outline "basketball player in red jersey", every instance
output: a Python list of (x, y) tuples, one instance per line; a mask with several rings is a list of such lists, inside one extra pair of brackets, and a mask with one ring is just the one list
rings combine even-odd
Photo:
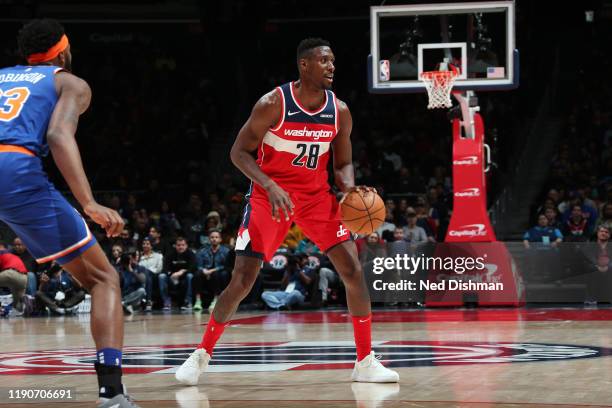
[[(398, 374), (382, 365), (371, 350), (371, 312), (369, 295), (358, 259), (356, 247), (348, 231), (340, 221), (339, 205), (327, 182), (327, 163), (332, 152), (335, 184), (345, 194), (355, 189), (350, 138), (352, 119), (348, 107), (331, 92), (334, 75), (334, 55), (327, 40), (304, 39), (298, 46), (297, 57), (300, 79), (277, 88), (262, 97), (255, 105), (249, 118), (240, 131), (231, 151), (232, 162), (251, 180), (252, 184), (236, 244), (236, 261), (230, 284), (219, 297), (210, 319), (202, 342), (177, 371), (176, 377), (179, 382), (190, 385), (197, 384), (199, 376), (207, 367), (215, 345), (241, 301), (249, 292), (259, 272), (262, 260), (270, 260), (284, 238), (292, 223), (297, 223), (308, 237), (330, 258), (346, 287), (348, 305), (352, 318), (357, 354), (352, 380), (363, 382), (399, 382)], [(257, 161), (251, 156), (256, 150), (258, 155)]]

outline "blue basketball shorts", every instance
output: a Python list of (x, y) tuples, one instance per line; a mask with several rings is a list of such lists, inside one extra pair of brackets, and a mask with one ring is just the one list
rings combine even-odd
[(19, 152), (0, 152), (0, 220), (6, 223), (21, 240), (39, 264), (54, 260), (63, 265), (74, 259), (94, 245), (96, 241), (83, 218), (52, 185), (43, 169), (41, 160), (36, 156)]

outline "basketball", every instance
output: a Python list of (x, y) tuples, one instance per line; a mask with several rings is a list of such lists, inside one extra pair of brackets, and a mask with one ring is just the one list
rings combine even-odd
[(342, 222), (351, 232), (359, 234), (370, 234), (381, 226), (384, 221), (386, 212), (384, 202), (378, 194), (372, 191), (352, 191), (344, 197), (341, 203)]

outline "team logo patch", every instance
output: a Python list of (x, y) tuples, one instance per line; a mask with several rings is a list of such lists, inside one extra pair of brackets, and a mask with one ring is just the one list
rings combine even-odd
[[(382, 358), (383, 363), (389, 367), (404, 367), (470, 364), (520, 363), (594, 358), (612, 355), (612, 349), (589, 346), (533, 343), (496, 343), (390, 341), (373, 343), (373, 348)], [(347, 369), (353, 367), (355, 354), (353, 341), (334, 341), (330, 342), (277, 342), (221, 344), (215, 350), (214, 359), (210, 361), (209, 372), (228, 372)], [(93, 367), (95, 353), (94, 349), (63, 349), (41, 351), (0, 353), (0, 374), (10, 375), (55, 374), (95, 374)], [(125, 347), (122, 364), (124, 374), (141, 374), (146, 373), (173, 374), (193, 350), (193, 345), (165, 345), (155, 346)]]

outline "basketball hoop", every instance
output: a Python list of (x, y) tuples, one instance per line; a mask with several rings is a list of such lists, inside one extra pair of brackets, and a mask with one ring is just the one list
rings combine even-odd
[(444, 108), (448, 108), (452, 107), (452, 102), (450, 97), (451, 91), (458, 74), (459, 73), (454, 70), (449, 71), (430, 71), (422, 72), (419, 79), (424, 82), (426, 88), (428, 93), (429, 99), (428, 109)]

